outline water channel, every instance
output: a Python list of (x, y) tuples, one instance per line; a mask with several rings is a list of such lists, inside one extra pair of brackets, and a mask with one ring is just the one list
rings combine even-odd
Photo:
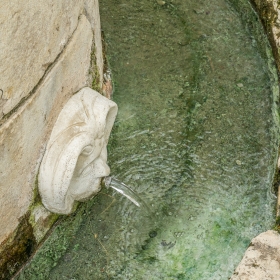
[(119, 112), (108, 147), (109, 162), (112, 176), (122, 181), (136, 191), (150, 208), (150, 215), (114, 190), (104, 188), (95, 198), (81, 205), (78, 211), (61, 223), (22, 272), (16, 279), (114, 279), (141, 280), (173, 279), (206, 280), (228, 279), (254, 236), (273, 227), (274, 221), (275, 196), (271, 188), (272, 184), (278, 143), (277, 134), (276, 100), (278, 92), (276, 74), (269, 47), (257, 18), (248, 1), (202, 0), (100, 0), (101, 20), (107, 46), (107, 54), (114, 81), (114, 91), (113, 100), (119, 105)]

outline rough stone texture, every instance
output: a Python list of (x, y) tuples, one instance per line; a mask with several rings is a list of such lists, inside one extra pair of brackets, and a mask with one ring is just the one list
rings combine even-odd
[(40, 205), (37, 205), (33, 208), (32, 213), (29, 218), (29, 221), (31, 221), (33, 225), (33, 234), (37, 243), (39, 244), (39, 243), (45, 236), (55, 220), (53, 218), (51, 214), (44, 206), (39, 204)]
[(86, 17), (82, 15), (79, 20), (77, 28), (61, 54), (41, 82), (36, 91), (19, 109), (13, 116), (0, 127), (0, 213), (1, 217), (0, 222), (0, 243), (10, 235), (16, 228), (18, 224), (18, 219), (26, 213), (32, 201), (35, 184), (36, 176), (45, 145), (55, 121), (61, 109), (66, 101), (77, 91), (88, 84), (88, 73), (91, 61), (91, 52), (93, 36), (91, 26)]
[[(277, 216), (276, 224), (278, 224), (277, 222), (280, 218), (280, 186), (278, 186), (277, 194), (277, 198), (276, 211), (276, 218)], [(278, 172), (279, 175), (280, 172), (279, 167), (278, 170), (275, 172)]]
[(251, 0), (252, 2), (255, 6), (258, 13), (263, 24), (273, 49), (274, 56), (277, 66), (279, 72), (280, 70), (280, 35), (279, 37), (280, 31), (280, 2), (277, 0)]
[(233, 275), (230, 279), (233, 280), (276, 280), (280, 279), (280, 235), (275, 231), (269, 230), (269, 231), (262, 233), (253, 239), (243, 258), (241, 262), (236, 269)]
[(12, 0), (2, 0), (0, 3), (0, 76), (0, 120), (6, 114), (10, 112), (22, 99), (30, 94), (36, 85), (44, 75), (49, 66), (54, 62), (58, 55), (63, 49), (76, 28), (79, 15), (83, 13), (86, 15), (95, 31), (96, 52), (97, 63), (101, 74), (102, 72), (102, 56), (100, 32), (100, 26), (98, 4), (98, 0), (79, 0), (71, 1), (63, 0), (59, 1), (47, 0), (30, 0), (24, 1)]
[(103, 82), (103, 64), (104, 66), (103, 57), (103, 51), (101, 33), (101, 28), (99, 12), (99, 4), (98, 0), (85, 0), (84, 6), (85, 10), (84, 9), (85, 14), (90, 22), (94, 32), (94, 44), (95, 42), (94, 51), (96, 59), (96, 63), (98, 72), (100, 74), (99, 81), (99, 86), (101, 89)]

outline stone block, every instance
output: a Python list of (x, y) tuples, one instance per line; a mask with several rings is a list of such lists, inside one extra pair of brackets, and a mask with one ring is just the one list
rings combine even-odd
[(29, 0), (25, 1), (11, 0), (2, 0), (0, 3), (0, 72), (0, 119), (4, 115), (9, 113), (23, 98), (28, 96), (44, 75), (49, 66), (53, 64), (57, 57), (64, 49), (77, 26), (78, 19), (79, 15), (83, 13), (84, 7), (84, 0), (69, 1), (65, 0), (58, 1), (48, 0)]
[(236, 269), (233, 275), (229, 280), (251, 280), (280, 279), (280, 237), (279, 233), (275, 231), (269, 230), (269, 231), (262, 233), (253, 239), (242, 260)]

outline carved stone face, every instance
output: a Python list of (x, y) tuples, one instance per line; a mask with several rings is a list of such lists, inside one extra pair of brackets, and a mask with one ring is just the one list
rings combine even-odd
[(110, 170), (107, 164), (107, 146), (108, 140), (117, 112), (117, 104), (89, 88), (84, 88), (72, 97), (66, 104), (59, 115), (54, 127), (40, 168), (39, 179), (39, 189), (43, 203), (48, 210), (58, 213), (67, 214), (71, 212), (75, 200), (81, 201), (90, 197), (99, 191), (101, 178), (109, 175)]

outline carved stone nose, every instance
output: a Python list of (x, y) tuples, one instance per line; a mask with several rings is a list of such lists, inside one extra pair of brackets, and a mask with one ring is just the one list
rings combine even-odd
[(108, 176), (110, 173), (110, 169), (105, 160), (101, 158), (99, 158), (95, 160), (93, 164), (93, 173), (96, 178), (100, 177), (99, 178)]
[(100, 178), (109, 175), (110, 169), (107, 163), (107, 155), (106, 148), (108, 140), (117, 112), (117, 105), (112, 101), (101, 95), (97, 92), (89, 88), (83, 88), (68, 101), (60, 113), (52, 131), (40, 169), (39, 176), (39, 189), (43, 204), (50, 211), (62, 214), (69, 214), (72, 210), (74, 201), (86, 198), (91, 196), (99, 190)]

